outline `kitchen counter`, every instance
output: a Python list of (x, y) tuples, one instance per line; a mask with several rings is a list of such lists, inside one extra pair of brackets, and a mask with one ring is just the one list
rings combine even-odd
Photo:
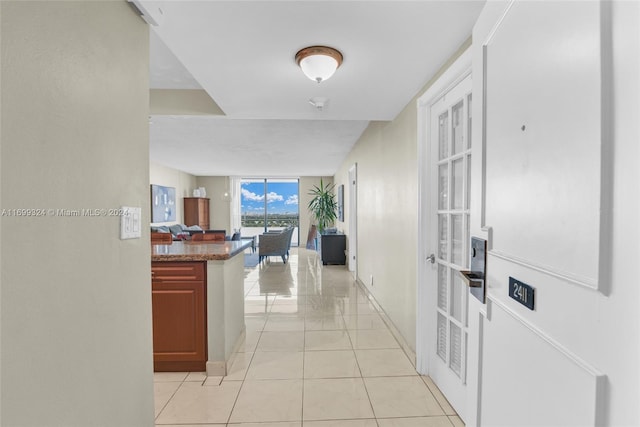
[[(185, 266), (189, 263), (205, 262), (206, 266), (204, 270), (204, 282), (200, 286), (204, 286), (206, 333), (206, 371), (208, 376), (226, 376), (236, 350), (243, 343), (245, 334), (244, 313), (244, 250), (251, 247), (251, 241), (227, 241), (219, 243), (207, 242), (174, 242), (170, 245), (152, 245), (152, 270), (177, 272), (171, 277), (187, 274)], [(156, 274), (154, 280), (164, 287), (171, 286), (172, 277), (162, 278)], [(176, 296), (184, 298), (185, 292), (177, 284)], [(167, 293), (166, 289), (158, 289), (158, 293)], [(153, 316), (161, 316), (160, 311)]]
[(174, 242), (170, 245), (152, 245), (152, 261), (222, 261), (227, 260), (242, 252), (251, 246), (251, 242), (246, 240), (241, 241), (227, 241), (219, 243), (209, 242), (195, 242), (183, 241)]

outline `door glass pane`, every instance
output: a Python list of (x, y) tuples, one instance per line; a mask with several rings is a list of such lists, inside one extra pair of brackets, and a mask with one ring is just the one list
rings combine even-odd
[(464, 144), (463, 116), (463, 100), (462, 100), (452, 108), (452, 129), (453, 151), (453, 155), (461, 152), (465, 149)]
[(452, 228), (451, 236), (452, 240), (451, 245), (451, 262), (459, 266), (463, 266), (463, 226), (462, 215), (451, 215), (452, 224), (451, 228)]
[(463, 295), (465, 285), (460, 276), (460, 273), (456, 270), (451, 269), (451, 297), (450, 312), (451, 316), (460, 322), (462, 321), (462, 315), (463, 301), (464, 293)]
[[(463, 237), (463, 245), (467, 244), (470, 245), (470, 217), (469, 213), (464, 215), (466, 226), (466, 232)], [(463, 261), (461, 265), (465, 268), (469, 268), (469, 258), (467, 255), (467, 257), (463, 259)], [(467, 242), (469, 243), (464, 243)]]
[(447, 341), (447, 323), (446, 319), (442, 314), (438, 312), (437, 327), (437, 353), (442, 360), (446, 362)]
[(254, 180), (243, 180), (241, 184), (241, 224), (243, 236), (255, 236), (263, 233), (265, 229), (265, 183), (264, 179), (258, 179)]
[(463, 165), (464, 159), (460, 158), (453, 161), (452, 164), (452, 176), (451, 195), (452, 205), (451, 209), (463, 209), (464, 201), (463, 185), (466, 178), (464, 175)]
[(460, 328), (452, 322), (450, 322), (450, 360), (449, 365), (453, 372), (459, 377), (461, 373), (462, 357), (462, 332)]
[(447, 260), (447, 250), (448, 232), (447, 215), (438, 215), (438, 258), (442, 260)]
[(298, 246), (298, 225), (299, 221), (298, 204), (298, 179), (267, 179), (266, 202), (266, 221), (268, 230), (281, 230), (290, 227), (294, 227), (291, 244), (293, 246)]
[(466, 182), (466, 188), (465, 203), (465, 207), (466, 209), (470, 209), (470, 195), (471, 175), (471, 155), (467, 156), (467, 161)]
[[(468, 321), (469, 315), (468, 317), (469, 309), (468, 311), (469, 303), (469, 293), (466, 289), (462, 292), (464, 292), (463, 301), (463, 309), (462, 307), (463, 313), (462, 311), (463, 317), (463, 327), (465, 328), (465, 332), (468, 327), (469, 322)], [(465, 286), (464, 283), (463, 286)]]
[(447, 311), (447, 267), (440, 264), (438, 266), (438, 307), (443, 310)]
[[(298, 190), (299, 184), (297, 179), (243, 179), (241, 183), (241, 236), (257, 236), (268, 230), (280, 230), (290, 226), (294, 227), (291, 244), (297, 247), (299, 238), (298, 229), (299, 225)], [(235, 230), (227, 230), (229, 235)]]
[(472, 94), (469, 94), (468, 97), (467, 101), (468, 111), (468, 116), (467, 121), (468, 119), (467, 134), (468, 134), (467, 141), (467, 148), (471, 148), (471, 144), (472, 138), (471, 140), (472, 130)]
[(443, 159), (449, 156), (448, 141), (448, 127), (449, 125), (448, 110), (440, 115), (439, 120), (439, 129), (438, 133), (439, 145), (439, 159)]
[(441, 164), (438, 169), (439, 170), (438, 177), (438, 191), (439, 195), (438, 200), (438, 209), (442, 210), (444, 209), (448, 209), (448, 164)]

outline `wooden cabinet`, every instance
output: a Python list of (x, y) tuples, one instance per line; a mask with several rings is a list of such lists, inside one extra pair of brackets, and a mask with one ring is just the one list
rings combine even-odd
[(184, 208), (183, 212), (185, 225), (189, 226), (196, 225), (200, 226), (203, 229), (210, 229), (210, 221), (209, 206), (210, 200), (209, 198), (189, 197), (184, 197)]
[(154, 371), (205, 371), (207, 358), (206, 262), (152, 262), (152, 292)]
[(336, 264), (345, 265), (346, 261), (346, 257), (345, 253), (346, 247), (346, 236), (343, 234), (321, 234), (321, 257), (323, 265), (332, 264)]

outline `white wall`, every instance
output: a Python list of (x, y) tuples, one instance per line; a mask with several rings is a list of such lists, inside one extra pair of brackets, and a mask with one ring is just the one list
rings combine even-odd
[[(8, 426), (153, 426), (153, 397), (149, 231), (144, 227), (142, 239), (119, 240), (119, 217), (59, 217), (49, 214), (42, 217), (2, 217), (1, 265), (2, 417), (0, 424)], [(143, 223), (149, 222), (148, 115), (148, 28), (125, 2), (2, 2), (1, 6), (1, 63), (2, 105), (0, 202), (3, 209), (35, 208), (46, 209), (118, 208), (123, 205), (143, 207)]]
[(631, 425), (640, 425), (640, 368), (638, 362), (640, 358), (640, 290), (635, 269), (628, 267), (637, 265), (640, 255), (639, 243), (640, 193), (638, 166), (640, 152), (640, 61), (640, 3), (617, 1), (612, 6), (613, 76), (613, 100), (612, 104), (613, 118), (612, 143), (608, 151), (612, 165), (611, 177), (613, 186), (610, 215), (612, 241), (610, 245), (611, 254), (607, 256), (608, 247), (602, 248), (604, 257), (608, 258), (610, 275), (605, 280), (610, 294), (600, 296), (598, 303), (599, 314), (596, 328), (593, 362), (605, 372), (609, 379), (606, 416), (608, 426)]
[[(451, 57), (395, 119), (390, 122), (372, 122), (364, 132), (340, 167), (334, 178), (336, 186), (344, 184), (345, 215), (344, 221), (337, 224), (349, 236), (349, 169), (357, 162), (357, 263), (358, 279), (368, 288), (404, 338), (411, 349), (415, 351), (416, 315), (416, 267), (418, 193), (417, 188), (417, 112), (416, 101), (471, 43), (469, 38)], [(373, 287), (369, 281), (373, 275)]]
[[(3, 180), (2, 175), (2, 147), (1, 143), (2, 139), (2, 115), (1, 100), (0, 102), (0, 187), (1, 189)], [(2, 384), (2, 328), (0, 322), (0, 385)], [(3, 279), (2, 274), (0, 274), (0, 319), (2, 319), (2, 297)], [(1, 396), (2, 394), (0, 386), (0, 425), (2, 418), (2, 405), (3, 405)], [(3, 219), (0, 215), (0, 243), (2, 240)], [(1, 50), (3, 35), (2, 37), (1, 25), (0, 27), (0, 56), (2, 53), (2, 48)], [(2, 253), (2, 249), (0, 244), (0, 266), (3, 266)], [(0, 92), (1, 94), (2, 81), (1, 76), (2, 72), (0, 67)], [(2, 22), (2, 9), (0, 6), (0, 26)], [(4, 206), (4, 205), (0, 194), (0, 207)]]
[(176, 189), (176, 221), (156, 224), (169, 224), (184, 223), (183, 208), (183, 197), (192, 197), (194, 189), (198, 187), (196, 177), (190, 174), (152, 162), (150, 164), (150, 183), (152, 184), (173, 187)]
[[(471, 328), (476, 328), (480, 343), (470, 345), (471, 366), (468, 389), (481, 391), (480, 409), (467, 420), (467, 425), (560, 425), (639, 426), (640, 414), (637, 403), (640, 397), (638, 286), (632, 267), (640, 257), (638, 242), (638, 142), (640, 135), (638, 120), (640, 85), (640, 5), (636, 2), (570, 3), (516, 2), (504, 16), (510, 2), (488, 2), (474, 30), (474, 144), (487, 132), (486, 146), (474, 145), (472, 234), (483, 235), (482, 225), (491, 226), (494, 234), (488, 236), (491, 249), (487, 264), (488, 303), (485, 307), (471, 301)], [(492, 151), (515, 124), (511, 114), (491, 115), (496, 102), (509, 95), (504, 86), (514, 91), (536, 90), (511, 110), (517, 113), (525, 109), (530, 113), (522, 116), (533, 135), (548, 132), (545, 140), (533, 145), (512, 137), (511, 144), (523, 144), (517, 161), (522, 172), (509, 172), (507, 153)], [(538, 225), (528, 221), (517, 224), (524, 216), (503, 214), (514, 207), (527, 207), (546, 176), (541, 174), (551, 165), (560, 185), (547, 187), (541, 202), (547, 207), (548, 225), (536, 241), (527, 235)], [(483, 70), (497, 71), (483, 63), (482, 44), (489, 44), (488, 62), (503, 55), (514, 73), (487, 88), (487, 128), (481, 127)], [(508, 297), (508, 276), (515, 277), (536, 288), (536, 311), (530, 311)], [(483, 197), (495, 190), (489, 187), (523, 179), (525, 175), (542, 177), (516, 189), (503, 191), (503, 201)], [(525, 41), (505, 52), (496, 52), (496, 36), (511, 43), (520, 38), (536, 41), (529, 46)], [(567, 196), (585, 213), (567, 221), (563, 214)], [(571, 87), (594, 71), (605, 83), (582, 84), (572, 96)], [(554, 257), (552, 264), (538, 265), (550, 249), (563, 249), (564, 255)], [(582, 262), (575, 257), (572, 243), (579, 247), (591, 244), (591, 250)], [(498, 252), (504, 248), (521, 250), (517, 260)], [(542, 46), (549, 46), (530, 62), (526, 54)], [(494, 168), (483, 175), (482, 152), (489, 156), (486, 165)], [(595, 124), (603, 128), (581, 136), (580, 131)], [(517, 71), (523, 61), (536, 69), (529, 72)], [(583, 226), (585, 218), (597, 217), (596, 226)], [(571, 194), (563, 194), (563, 184), (572, 181)], [(559, 153), (557, 148), (573, 147), (569, 152)], [(486, 224), (481, 223), (483, 209), (487, 212)], [(554, 17), (564, 17), (554, 28)], [(564, 227), (550, 237), (553, 227)], [(595, 155), (597, 167), (588, 167)], [(515, 225), (519, 232), (504, 232)], [(550, 93), (553, 101), (540, 101)], [(555, 111), (560, 120), (547, 117)], [(547, 162), (538, 161), (547, 154)]]
[(224, 229), (229, 236), (233, 231), (231, 228), (231, 216), (230, 211), (231, 205), (231, 201), (230, 197), (224, 197), (225, 192), (231, 194), (229, 184), (231, 178), (224, 176), (208, 176), (204, 177), (197, 177), (197, 186), (205, 188), (207, 196), (210, 200), (210, 229)]
[(150, 89), (150, 114), (155, 115), (224, 115), (224, 113), (204, 89)]
[[(377, 122), (369, 125), (336, 176), (336, 185), (345, 184), (345, 199), (348, 199), (348, 169), (354, 162), (358, 164), (357, 196), (358, 214), (358, 277), (369, 289), (412, 348), (415, 348), (415, 283), (416, 279), (415, 252), (417, 241), (417, 165), (415, 108), (413, 103), (392, 122), (387, 123)], [(341, 224), (347, 230), (349, 210), (345, 210), (345, 223)], [(369, 285), (373, 275), (373, 286)]]
[[(308, 209), (308, 205), (312, 198), (309, 193), (315, 186), (319, 186), (321, 178), (325, 186), (333, 183), (333, 177), (300, 177), (299, 182), (299, 213), (300, 217), (299, 221), (299, 247), (306, 247), (308, 234), (311, 226), (315, 221), (312, 217)], [(341, 230), (341, 224), (339, 223), (335, 225)]]

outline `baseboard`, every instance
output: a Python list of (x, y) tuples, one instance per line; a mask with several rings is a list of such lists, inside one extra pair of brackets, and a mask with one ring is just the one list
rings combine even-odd
[(245, 326), (236, 341), (229, 357), (224, 361), (206, 361), (206, 370), (207, 376), (226, 376), (235, 360), (237, 356), (238, 351), (243, 344), (246, 336), (246, 326)]
[(206, 372), (207, 376), (226, 376), (226, 362), (222, 361), (206, 361)]
[(409, 345), (406, 340), (394, 324), (370, 291), (366, 287), (359, 277), (356, 279), (356, 283), (366, 296), (369, 301), (376, 309), (384, 322), (412, 364), (415, 369), (416, 366), (416, 352)]

